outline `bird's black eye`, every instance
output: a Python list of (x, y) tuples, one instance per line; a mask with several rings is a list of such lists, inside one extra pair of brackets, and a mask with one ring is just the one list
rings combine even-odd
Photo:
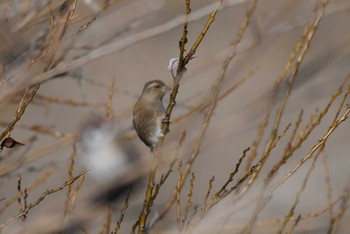
[(162, 87), (158, 84), (154, 86), (156, 87), (155, 88), (159, 89), (160, 88)]

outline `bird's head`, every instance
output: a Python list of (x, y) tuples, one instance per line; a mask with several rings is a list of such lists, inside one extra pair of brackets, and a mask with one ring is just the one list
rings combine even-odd
[(172, 89), (163, 82), (164, 81), (158, 80), (153, 80), (146, 83), (143, 90), (142, 96), (146, 96), (152, 98), (162, 98), (165, 94), (166, 92), (171, 90)]

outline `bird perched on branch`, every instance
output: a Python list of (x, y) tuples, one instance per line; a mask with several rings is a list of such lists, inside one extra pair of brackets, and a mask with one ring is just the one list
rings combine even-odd
[(146, 83), (144, 87), (143, 91), (141, 95), (135, 104), (133, 110), (133, 124), (136, 131), (140, 139), (153, 151), (157, 146), (160, 137), (164, 136), (162, 129), (162, 125), (165, 115), (165, 111), (162, 100), (167, 91), (172, 90), (165, 83), (160, 80), (153, 80)]

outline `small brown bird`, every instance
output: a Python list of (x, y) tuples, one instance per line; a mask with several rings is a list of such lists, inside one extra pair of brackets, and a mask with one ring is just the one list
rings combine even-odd
[(1, 143), (0, 146), (1, 151), (4, 147), (7, 148), (14, 148), (16, 146), (24, 146), (24, 144), (19, 142), (18, 142), (12, 138), (10, 137), (5, 138)]
[(165, 116), (165, 110), (163, 105), (162, 100), (167, 91), (172, 90), (165, 83), (160, 80), (153, 80), (146, 83), (144, 87), (143, 91), (141, 95), (134, 106), (133, 111), (133, 124), (136, 131), (139, 137), (147, 146), (151, 148), (151, 152), (156, 147), (160, 137), (164, 136), (164, 133), (162, 131), (162, 126), (163, 120)]

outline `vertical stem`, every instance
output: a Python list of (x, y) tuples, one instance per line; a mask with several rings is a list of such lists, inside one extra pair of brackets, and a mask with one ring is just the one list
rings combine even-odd
[(145, 198), (143, 206), (143, 209), (139, 218), (139, 226), (138, 233), (141, 234), (145, 233), (146, 227), (147, 218), (150, 211), (151, 202), (153, 193), (153, 188), (154, 188), (157, 165), (156, 161), (152, 169), (149, 174), (148, 186), (147, 187)]

